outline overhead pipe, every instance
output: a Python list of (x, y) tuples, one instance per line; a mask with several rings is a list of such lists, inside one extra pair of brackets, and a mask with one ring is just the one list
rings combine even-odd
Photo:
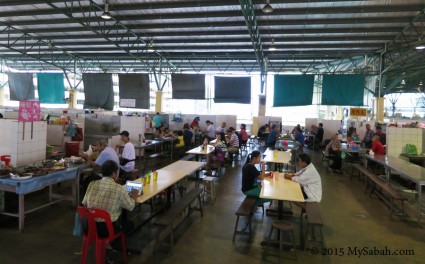
[(381, 96), (382, 84), (382, 76), (383, 60), (384, 54), (386, 53), (387, 49), (387, 45), (385, 42), (384, 46), (384, 50), (380, 55), (380, 62), (379, 75), (379, 79), (378, 94), (378, 98), (382, 97)]

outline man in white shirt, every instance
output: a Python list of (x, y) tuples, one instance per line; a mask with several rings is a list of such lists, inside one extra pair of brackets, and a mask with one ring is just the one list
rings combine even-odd
[(124, 143), (124, 147), (122, 153), (120, 163), (120, 167), (123, 172), (124, 173), (133, 171), (135, 166), (135, 157), (136, 159), (134, 145), (130, 142), (129, 133), (129, 132), (124, 130), (120, 133), (121, 137), (121, 139)]
[[(285, 179), (291, 180), (300, 183), (303, 193), (306, 202), (320, 202), (322, 197), (322, 191), (321, 178), (318, 172), (314, 166), (311, 162), (311, 158), (307, 154), (303, 153), (298, 156), (298, 164), (302, 169), (296, 173), (292, 174), (284, 174)], [(302, 204), (298, 204), (302, 207), (305, 206)]]
[(210, 123), (212, 122), (208, 120), (206, 121), (207, 127), (207, 133), (209, 141), (214, 140), (216, 136), (216, 132), (214, 127), (212, 123)]
[(217, 127), (216, 132), (218, 134), (222, 133), (221, 132), (225, 133), (225, 129), (227, 125), (226, 122), (222, 122), (221, 126)]

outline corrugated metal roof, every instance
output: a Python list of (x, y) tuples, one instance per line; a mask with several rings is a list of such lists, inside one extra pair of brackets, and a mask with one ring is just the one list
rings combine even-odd
[[(21, 1), (0, 1), (0, 54), (8, 65), (19, 70), (46, 70), (71, 67), (69, 61), (77, 59), (95, 69), (114, 72), (131, 68), (146, 72), (159, 65), (158, 60), (175, 64), (170, 70), (198, 72), (213, 71), (260, 71), (260, 66), (251, 67), (256, 57), (240, 3), (249, 1), (178, 0), (109, 0), (109, 11), (114, 19), (106, 20), (100, 18), (104, 8), (104, 1), (63, 1), (21, 0)], [(425, 2), (420, 0), (357, 1), (283, 0), (271, 0), (274, 13), (266, 14), (261, 11), (265, 1), (254, 0), (255, 17), (264, 54), (269, 62), (269, 71), (336, 72), (342, 69), (360, 72), (359, 67), (364, 67), (364, 56), (369, 59), (366, 64), (378, 65), (380, 53), (387, 47), (386, 65), (392, 64), (386, 73), (395, 75), (424, 62), (424, 53), (416, 50), (412, 47), (425, 40), (424, 16)], [(273, 39), (277, 51), (269, 51)], [(156, 52), (148, 50), (151, 41)], [(415, 70), (422, 74), (423, 69)], [(25, 64), (16, 62), (24, 60)]]

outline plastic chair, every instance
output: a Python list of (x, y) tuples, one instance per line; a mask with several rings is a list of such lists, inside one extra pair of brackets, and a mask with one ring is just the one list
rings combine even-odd
[[(93, 242), (95, 243), (95, 252), (96, 264), (105, 264), (106, 249), (106, 245), (116, 239), (121, 238), (122, 244), (122, 252), (124, 263), (127, 261), (126, 248), (125, 236), (122, 232), (115, 233), (109, 213), (105, 210), (92, 208), (78, 207), (78, 211), (80, 216), (80, 221), (84, 217), (87, 219), (88, 227), (87, 233), (84, 231), (82, 253), (80, 264), (85, 264), (89, 245)], [(108, 231), (108, 237), (103, 238), (98, 236), (96, 221), (98, 219), (104, 220)]]

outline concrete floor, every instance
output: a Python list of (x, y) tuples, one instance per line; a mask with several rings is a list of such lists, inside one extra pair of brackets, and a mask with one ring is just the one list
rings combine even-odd
[[(325, 225), (324, 229), (325, 247), (330, 256), (313, 255), (311, 250), (297, 250), (298, 262), (305, 263), (423, 263), (425, 258), (424, 244), (425, 238), (424, 223), (421, 228), (416, 227), (415, 219), (411, 218), (406, 221), (401, 221), (396, 217), (388, 221), (389, 211), (383, 202), (376, 197), (370, 198), (364, 194), (364, 184), (356, 179), (349, 180), (349, 176), (330, 173), (325, 165), (320, 165), (320, 152), (308, 152), (313, 156), (313, 161), (322, 177), (323, 191), (323, 198), (320, 206)], [(262, 215), (260, 207), (254, 216), (253, 223), (254, 237), (250, 244), (245, 237), (237, 236), (235, 243), (231, 241), (236, 217), (234, 213), (245, 196), (240, 192), (242, 163), (239, 161), (231, 167), (226, 168), (226, 172), (219, 183), (215, 182), (217, 198), (214, 205), (206, 204), (203, 218), (196, 212), (189, 216), (176, 231), (176, 242), (172, 256), (168, 252), (168, 246), (162, 245), (160, 249), (152, 254), (153, 240), (158, 230), (149, 223), (128, 239), (128, 244), (141, 249), (142, 254), (129, 256), (128, 263), (161, 263), (165, 264), (194, 263), (290, 263), (297, 262), (290, 259), (294, 254), (287, 250), (281, 255), (286, 258), (280, 260), (273, 256), (264, 256), (260, 243), (269, 232), (270, 222), (276, 218)], [(67, 202), (63, 202), (29, 214), (26, 218), (26, 224), (23, 233), (17, 231), (17, 219), (0, 215), (0, 263), (78, 263), (81, 250), (81, 238), (72, 237), (72, 231), (75, 209)], [(356, 247), (360, 249), (365, 247), (369, 249), (414, 250), (414, 256), (372, 256), (346, 255)], [(144, 218), (149, 210), (148, 206), (143, 206), (129, 215), (137, 222)], [(26, 198), (34, 205), (46, 199), (46, 192), (38, 192)], [(298, 226), (298, 217), (286, 219), (292, 221)], [(113, 255), (116, 259), (115, 263), (121, 263), (120, 255)], [(294, 207), (294, 215), (298, 215), (299, 209)], [(269, 253), (275, 254), (278, 252), (271, 249)], [(90, 263), (95, 263), (91, 254)], [(295, 239), (299, 243), (298, 231)], [(189, 180), (188, 185), (194, 185)]]

